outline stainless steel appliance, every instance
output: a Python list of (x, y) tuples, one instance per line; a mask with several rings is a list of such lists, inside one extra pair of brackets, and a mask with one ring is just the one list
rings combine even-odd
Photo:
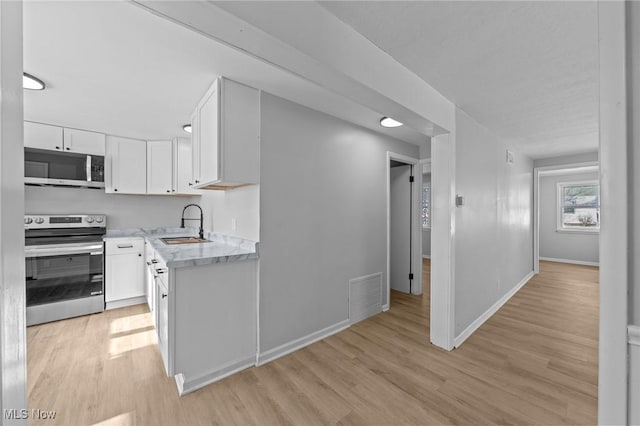
[(102, 239), (106, 231), (106, 215), (24, 215), (25, 234), (27, 325), (31, 325), (103, 311), (105, 306), (104, 295), (104, 247)]
[(91, 155), (68, 152), (62, 152), (29, 148), (25, 148), (24, 155), (25, 184), (34, 185), (73, 186), (79, 187), (104, 188), (104, 156)]

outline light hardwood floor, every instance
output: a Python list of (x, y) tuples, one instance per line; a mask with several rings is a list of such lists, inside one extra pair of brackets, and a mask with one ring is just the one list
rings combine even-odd
[[(541, 262), (541, 272), (459, 348), (449, 353), (429, 345), (429, 298), (393, 292), (390, 311), (370, 318), (340, 333), (266, 365), (249, 369), (179, 399), (173, 379), (165, 376), (148, 309), (142, 305), (28, 328), (28, 391), (29, 409), (57, 410), (56, 420), (40, 423), (69, 425), (114, 424), (128, 425), (285, 424), (596, 424), (597, 386), (598, 268)], [(425, 261), (424, 283), (428, 283), (429, 263)]]

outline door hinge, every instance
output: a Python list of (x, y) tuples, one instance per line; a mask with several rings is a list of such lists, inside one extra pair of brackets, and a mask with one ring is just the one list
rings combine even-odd
[(414, 176), (410, 176), (409, 178), (409, 182), (412, 183), (414, 182)]
[(409, 274), (409, 279), (412, 280), (414, 279), (414, 274), (412, 273)]

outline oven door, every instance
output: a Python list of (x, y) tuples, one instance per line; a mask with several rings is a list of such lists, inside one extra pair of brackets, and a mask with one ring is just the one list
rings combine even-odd
[(25, 247), (26, 271), (27, 324), (29, 325), (90, 313), (102, 311), (104, 307), (103, 255), (104, 251), (102, 242), (87, 242), (89, 243), (33, 245)]

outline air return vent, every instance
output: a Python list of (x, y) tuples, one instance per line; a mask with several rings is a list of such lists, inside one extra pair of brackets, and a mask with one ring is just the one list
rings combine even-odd
[(353, 324), (365, 319), (382, 311), (382, 290), (383, 274), (382, 272), (349, 280), (349, 313), (350, 323)]

